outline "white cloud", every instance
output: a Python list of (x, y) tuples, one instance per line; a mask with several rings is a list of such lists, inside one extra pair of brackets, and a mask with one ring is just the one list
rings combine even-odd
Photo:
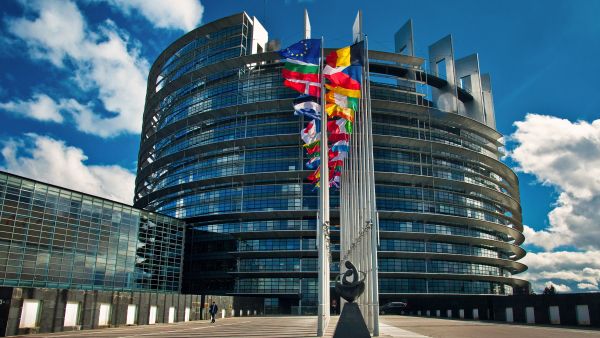
[(600, 120), (596, 120), (591, 123), (583, 121), (573, 122), (555, 117), (528, 113), (524, 121), (515, 122), (517, 129), (510, 139), (517, 144), (509, 156), (519, 164), (518, 170), (534, 175), (542, 184), (554, 187), (560, 193), (554, 209), (549, 213), (549, 228), (537, 231), (526, 226), (525, 233), (527, 243), (550, 250), (567, 245), (575, 245), (582, 249), (600, 249), (600, 227), (597, 223), (600, 219)]
[(27, 2), (28, 10), (36, 14), (32, 20), (27, 17), (6, 20), (10, 32), (25, 41), (33, 58), (47, 60), (57, 67), (73, 71), (74, 75), (73, 80), (83, 91), (92, 93), (97, 96), (111, 116), (104, 116), (92, 111), (92, 105), (80, 105), (71, 110), (78, 129), (84, 132), (105, 137), (115, 136), (124, 133), (140, 133), (146, 86), (146, 78), (149, 67), (148, 62), (139, 55), (139, 50), (130, 46), (129, 37), (109, 20), (93, 28), (89, 28), (85, 19), (75, 4), (70, 1), (38, 1)]
[(35, 134), (27, 134), (25, 138), (19, 139), (14, 139), (4, 142), (1, 153), (5, 161), (5, 166), (0, 169), (37, 180), (122, 202), (131, 205), (133, 198), (135, 175), (121, 166), (113, 165), (87, 165), (85, 162), (88, 158), (80, 148), (66, 145), (64, 141), (58, 140), (48, 137)]
[[(600, 281), (600, 119), (591, 122), (582, 121), (572, 122), (568, 120), (546, 115), (528, 114), (524, 120), (515, 123), (516, 130), (508, 139), (516, 145), (509, 155), (518, 165), (517, 170), (534, 175), (541, 184), (552, 187), (557, 191), (558, 197), (548, 216), (549, 226), (537, 230), (529, 226), (524, 226), (525, 244), (541, 248), (546, 252), (529, 252), (521, 261), (529, 267), (526, 272), (517, 276), (531, 281), (534, 290), (539, 292), (551, 282), (559, 292), (599, 290)], [(577, 252), (569, 248), (576, 248)]]
[(44, 94), (36, 93), (31, 100), (24, 101), (20, 100), (11, 101), (3, 103), (0, 103), (0, 109), (22, 116), (32, 118), (37, 120), (61, 123), (63, 122), (63, 117), (60, 112), (61, 106), (51, 98)]
[(596, 285), (585, 283), (580, 283), (576, 285), (579, 289), (595, 291), (593, 290), (599, 290), (598, 286)]
[[(536, 253), (530, 252), (520, 261), (530, 267), (526, 272), (518, 275), (518, 277), (528, 280), (532, 283), (532, 288), (537, 292), (541, 292), (548, 283), (567, 286), (571, 289), (589, 289), (597, 288), (600, 284), (600, 250), (591, 250), (583, 252), (562, 251), (552, 252), (542, 252)], [(583, 288), (579, 284), (585, 284)]]
[(156, 27), (160, 28), (177, 29), (188, 31), (194, 29), (200, 24), (204, 12), (204, 8), (200, 1), (196, 0), (163, 1), (155, 0), (104, 0), (127, 15), (137, 14), (137, 11)]

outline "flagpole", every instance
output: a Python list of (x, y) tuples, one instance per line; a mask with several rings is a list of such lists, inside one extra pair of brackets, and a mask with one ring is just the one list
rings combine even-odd
[(370, 230), (371, 268), (371, 286), (373, 306), (372, 314), (373, 316), (373, 336), (379, 336), (379, 307), (378, 272), (378, 264), (377, 260), (378, 254), (378, 244), (379, 228), (376, 205), (374, 170), (373, 142), (372, 119), (370, 88), (370, 82), (368, 48), (368, 38), (365, 34), (365, 57), (366, 79), (367, 107), (367, 115), (365, 120), (367, 124), (367, 138), (368, 178), (370, 193), (370, 216), (371, 226)]
[(329, 299), (327, 298), (329, 285), (329, 265), (328, 261), (329, 257), (325, 236), (329, 225), (329, 175), (328, 158), (329, 156), (327, 140), (327, 115), (325, 111), (325, 98), (324, 79), (322, 72), (324, 61), (324, 39), (322, 36), (321, 41), (321, 56), (320, 60), (321, 84), (321, 142), (320, 146), (321, 150), (320, 177), (320, 219), (317, 225), (322, 230), (317, 233), (319, 234), (318, 243), (319, 268), (318, 277), (318, 321), (317, 336), (323, 336), (329, 321)]

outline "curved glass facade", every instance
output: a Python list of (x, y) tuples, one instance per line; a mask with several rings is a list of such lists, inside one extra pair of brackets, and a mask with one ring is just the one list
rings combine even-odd
[[(256, 19), (242, 13), (207, 24), (187, 34), (168, 47), (151, 68), (138, 164), (135, 206), (187, 220), (187, 228), (183, 283), (184, 291), (193, 292), (264, 296), (270, 302), (276, 297), (282, 311), (292, 311), (298, 307), (308, 314), (316, 305), (316, 261), (315, 234), (318, 193), (306, 179), (311, 172), (302, 166), (306, 160), (298, 133), (306, 123), (291, 112), (291, 100), (298, 95), (282, 85), (281, 65), (275, 52), (266, 52), (266, 34)], [(486, 92), (478, 96), (425, 69), (423, 59), (391, 53), (373, 52), (370, 58), (376, 190), (381, 242), (379, 250), (381, 299), (409, 293), (511, 294), (514, 286), (523, 286), (526, 282), (511, 276), (527, 268), (516, 261), (526, 253), (519, 246), (523, 240), (517, 176), (500, 161), (500, 136), (491, 122), (493, 111), (488, 102), (477, 107), (486, 111), (484, 120), (469, 116), (472, 107)], [(333, 224), (339, 223), (339, 196), (333, 191), (331, 198)], [(339, 227), (333, 226), (333, 261), (339, 260)], [(453, 109), (440, 100), (447, 93), (457, 101)], [(334, 263), (331, 271), (339, 271), (339, 263)], [(255, 43), (262, 35), (265, 44)]]

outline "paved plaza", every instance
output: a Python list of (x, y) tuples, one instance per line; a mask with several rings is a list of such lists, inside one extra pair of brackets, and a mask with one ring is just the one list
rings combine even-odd
[[(213, 338), (240, 337), (315, 337), (316, 317), (241, 317), (222, 319), (213, 324), (208, 321), (199, 321), (183, 323), (138, 326), (46, 334), (31, 335), (19, 337), (74, 337), (102, 338), (167, 337), (209, 337)], [(516, 325), (508, 324), (415, 317), (397, 316), (381, 316), (381, 338), (397, 337), (408, 338), (422, 338), (426, 337), (439, 338), (504, 338), (509, 337), (530, 338), (589, 338), (600, 337), (600, 330), (575, 329), (556, 327)], [(338, 317), (333, 317), (325, 337), (332, 337)]]

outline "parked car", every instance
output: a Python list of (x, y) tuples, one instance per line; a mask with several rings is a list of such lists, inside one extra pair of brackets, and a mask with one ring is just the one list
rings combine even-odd
[(407, 308), (407, 303), (405, 302), (390, 302), (380, 307), (380, 313), (381, 315), (390, 314), (401, 314), (401, 312), (406, 310)]

